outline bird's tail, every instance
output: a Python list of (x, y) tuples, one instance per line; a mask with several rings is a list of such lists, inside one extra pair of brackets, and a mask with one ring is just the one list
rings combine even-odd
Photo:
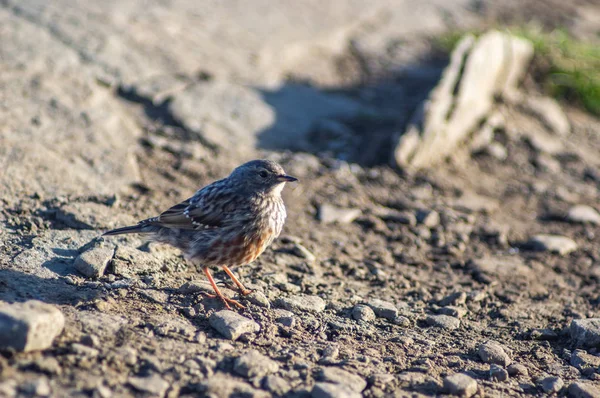
[(111, 230), (104, 233), (101, 235), (104, 236), (117, 235), (135, 233), (143, 233), (148, 232), (143, 230), (144, 225), (142, 224), (136, 224), (138, 225), (128, 226)]

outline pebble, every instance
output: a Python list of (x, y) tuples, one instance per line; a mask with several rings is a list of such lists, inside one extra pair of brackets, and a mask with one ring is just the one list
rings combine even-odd
[(541, 234), (533, 237), (528, 243), (533, 250), (540, 251), (546, 251), (564, 256), (578, 249), (577, 243), (573, 240), (567, 237), (558, 235)]
[(440, 223), (440, 216), (438, 212), (433, 210), (419, 210), (416, 214), (416, 218), (418, 223), (424, 225), (429, 228), (433, 228), (437, 227)]
[(576, 205), (569, 209), (567, 216), (567, 220), (573, 223), (587, 223), (596, 225), (600, 225), (600, 213), (590, 206), (584, 205)]
[(534, 340), (556, 340), (558, 337), (557, 333), (552, 330), (553, 329), (545, 328), (541, 328), (539, 329), (533, 329), (530, 334), (530, 337)]
[(479, 356), (484, 362), (492, 364), (496, 364), (505, 367), (511, 364), (512, 360), (506, 352), (505, 350), (498, 342), (489, 341), (480, 345), (478, 351)]
[(369, 299), (367, 304), (374, 312), (376, 316), (385, 318), (391, 320), (395, 319), (398, 314), (398, 310), (393, 303), (384, 301), (379, 299)]
[(443, 315), (447, 315), (458, 318), (462, 318), (466, 315), (467, 311), (465, 308), (452, 306), (441, 307), (437, 312)]
[(289, 311), (281, 309), (276, 309), (275, 311), (274, 309), (275, 315), (275, 321), (287, 327), (293, 328), (295, 326), (296, 320), (293, 313)]
[(593, 373), (593, 369), (600, 369), (600, 357), (598, 356), (592, 355), (583, 350), (577, 349), (572, 352), (570, 362), (571, 365), (583, 372), (591, 368)]
[(51, 387), (49, 382), (47, 378), (43, 377), (27, 382), (19, 387), (20, 390), (27, 395), (33, 396), (37, 396), (46, 397), (51, 395)]
[(550, 376), (552, 377), (548, 377), (541, 379), (540, 384), (543, 390), (548, 394), (552, 394), (557, 393), (563, 388), (564, 384), (563, 380), (559, 377), (558, 377)]
[(161, 397), (165, 396), (166, 391), (169, 387), (169, 383), (158, 375), (156, 374), (146, 377), (131, 377), (128, 379), (128, 383), (137, 390), (141, 392), (145, 392)]
[(318, 214), (318, 218), (322, 223), (327, 224), (337, 222), (341, 224), (348, 224), (352, 222), (361, 215), (361, 210), (353, 208), (349, 209), (336, 207), (328, 204), (324, 204), (319, 207)]
[(270, 392), (276, 396), (283, 396), (292, 389), (289, 382), (281, 377), (273, 375), (267, 375), (263, 380), (262, 384), (263, 388)]
[(474, 379), (467, 375), (462, 373), (455, 373), (444, 378), (443, 383), (444, 390), (450, 394), (455, 395), (466, 397), (470, 397), (474, 395), (477, 391), (477, 383)]
[(460, 320), (452, 316), (446, 315), (428, 315), (425, 321), (428, 325), (433, 327), (437, 327), (448, 330), (454, 330), (460, 328)]
[(575, 343), (577, 347), (590, 348), (600, 346), (600, 318), (591, 318), (587, 319), (576, 319), (571, 322), (570, 331), (571, 338)]
[(352, 314), (352, 318), (360, 322), (370, 322), (375, 321), (376, 317), (375, 313), (372, 308), (366, 305), (362, 304), (357, 304), (353, 309)]
[(224, 310), (213, 313), (209, 318), (209, 322), (211, 326), (227, 339), (235, 341), (244, 334), (248, 333), (252, 333), (260, 331), (260, 327), (258, 323), (235, 312), (230, 310)]
[(19, 352), (26, 352), (46, 349), (50, 347), (53, 341), (63, 330), (65, 323), (65, 318), (61, 311), (55, 306), (35, 300), (31, 300), (26, 302), (10, 304), (6, 303), (0, 303), (0, 348), (5, 349), (13, 349)]
[(306, 259), (309, 263), (316, 261), (316, 256), (310, 251), (305, 247), (299, 243), (294, 243), (294, 245), (292, 249), (292, 253), (299, 257)]
[(588, 382), (578, 381), (580, 382), (575, 382), (570, 385), (568, 389), (568, 396), (574, 398), (595, 398), (600, 397), (600, 388), (599, 388)]
[(504, 381), (508, 380), (509, 376), (508, 371), (503, 368), (500, 366), (495, 364), (491, 364), (490, 367), (489, 371), (490, 377), (492, 380), (499, 381)]
[(248, 378), (252, 378), (256, 377), (260, 378), (278, 371), (279, 367), (278, 363), (263, 355), (256, 350), (252, 350), (237, 358), (234, 363), (234, 372), (241, 376)]
[(113, 256), (114, 252), (113, 248), (99, 246), (91, 249), (80, 254), (76, 259), (73, 266), (83, 275), (89, 278), (93, 278), (95, 279), (103, 275), (107, 267)]
[(252, 293), (244, 297), (247, 299), (247, 300), (256, 305), (267, 309), (271, 307), (271, 303), (270, 302), (264, 293), (259, 291), (253, 291)]
[(325, 308), (326, 304), (324, 300), (317, 296), (303, 295), (294, 295), (292, 296), (279, 298), (276, 302), (276, 305), (287, 310), (296, 312), (299, 311), (304, 311), (316, 313), (322, 312)]
[(353, 391), (359, 393), (363, 391), (367, 387), (367, 382), (362, 377), (349, 372), (343, 369), (334, 367), (323, 367), (317, 376), (317, 380), (342, 385), (349, 387)]
[(375, 215), (381, 219), (386, 221), (395, 222), (411, 226), (416, 226), (417, 222), (417, 218), (413, 212), (404, 211), (400, 211), (384, 207), (379, 207), (375, 209)]
[(442, 307), (449, 306), (451, 306), (462, 305), (466, 303), (467, 295), (465, 292), (459, 291), (461, 292), (455, 292), (445, 297), (437, 303)]
[(524, 365), (514, 363), (516, 364), (512, 364), (507, 367), (507, 370), (510, 376), (516, 376), (520, 375), (524, 376), (528, 376), (528, 371), (526, 367)]
[(348, 387), (344, 385), (331, 383), (321, 382), (317, 382), (313, 387), (311, 394), (311, 398), (359, 398), (363, 396), (359, 393), (354, 391)]

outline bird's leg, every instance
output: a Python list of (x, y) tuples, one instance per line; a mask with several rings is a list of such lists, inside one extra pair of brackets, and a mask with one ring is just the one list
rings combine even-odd
[(252, 290), (246, 289), (243, 285), (233, 273), (227, 266), (223, 265), (222, 267), (226, 274), (232, 279), (235, 284), (239, 289), (241, 294), (244, 296), (246, 296), (252, 293)]
[(245, 307), (237, 301), (226, 297), (221, 293), (214, 280), (210, 272), (208, 267), (204, 267), (203, 270), (210, 283), (212, 287), (215, 292), (215, 295), (210, 294), (206, 294), (207, 297), (211, 297), (213, 298), (218, 297), (225, 305), (231, 311), (230, 303), (239, 308), (244, 309)]

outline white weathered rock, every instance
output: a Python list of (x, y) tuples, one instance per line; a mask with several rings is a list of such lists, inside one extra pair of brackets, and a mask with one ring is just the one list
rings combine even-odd
[(398, 309), (393, 303), (385, 301), (378, 299), (369, 299), (366, 304), (374, 311), (377, 316), (392, 320), (397, 317), (398, 313)]
[(343, 224), (351, 223), (353, 221), (361, 215), (361, 211), (358, 209), (349, 209), (336, 207), (328, 204), (324, 204), (319, 207), (318, 214), (318, 219), (323, 223), (327, 224), (337, 222)]
[[(441, 161), (454, 152), (468, 137), (492, 111), (495, 96), (514, 92), (519, 81), (523, 76), (533, 54), (533, 45), (526, 40), (496, 31), (490, 31), (476, 40), (473, 36), (465, 36), (452, 53), (450, 64), (443, 73), (441, 81), (416, 113), (405, 132), (399, 137), (391, 159), (394, 166), (421, 168), (428, 167)], [(459, 90), (454, 94), (455, 86)]]
[(445, 391), (452, 395), (456, 395), (466, 397), (470, 397), (474, 395), (477, 391), (477, 384), (476, 380), (465, 374), (461, 373), (455, 373), (444, 378), (443, 382), (443, 386)]
[(316, 313), (321, 312), (325, 309), (326, 304), (324, 300), (317, 296), (301, 295), (294, 295), (292, 296), (279, 298), (275, 304), (280, 307), (290, 311), (305, 311), (312, 312)]
[(254, 333), (260, 331), (260, 325), (254, 321), (230, 310), (224, 310), (214, 313), (210, 316), (209, 321), (210, 325), (222, 335), (230, 340), (237, 340), (242, 335), (248, 333)]
[(62, 332), (65, 322), (64, 314), (55, 306), (34, 300), (31, 300), (26, 302), (10, 304), (6, 303), (0, 303), (0, 349), (13, 349), (17, 351), (24, 352), (39, 350), (43, 350), (50, 347), (54, 339)]
[(584, 205), (577, 205), (570, 208), (567, 214), (567, 220), (573, 223), (587, 223), (595, 225), (600, 225), (600, 214), (597, 210), (590, 206)]
[(558, 235), (541, 234), (535, 236), (530, 239), (529, 244), (533, 250), (542, 251), (546, 251), (562, 255), (566, 255), (578, 249), (577, 243), (570, 238)]
[(97, 278), (103, 275), (114, 253), (114, 249), (107, 247), (95, 247), (80, 254), (76, 259), (74, 263), (74, 267), (85, 276), (89, 278)]

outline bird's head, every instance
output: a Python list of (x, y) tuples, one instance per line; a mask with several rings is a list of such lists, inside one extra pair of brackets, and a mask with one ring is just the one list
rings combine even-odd
[(268, 160), (253, 160), (238, 167), (232, 172), (229, 178), (249, 191), (254, 192), (260, 192), (278, 195), (280, 194), (286, 182), (290, 182), (297, 181), (297, 179), (286, 174), (283, 168), (276, 162)]

